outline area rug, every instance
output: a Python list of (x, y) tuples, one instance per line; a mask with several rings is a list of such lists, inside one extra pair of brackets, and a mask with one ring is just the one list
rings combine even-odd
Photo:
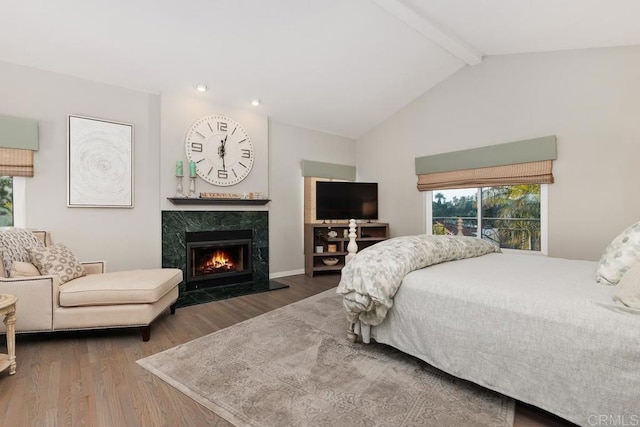
[(384, 345), (353, 343), (346, 340), (346, 322), (340, 296), (333, 289), (140, 360), (137, 363), (236, 426), (485, 426), (508, 427), (513, 425), (514, 402), (506, 397), (444, 373), (419, 360)]

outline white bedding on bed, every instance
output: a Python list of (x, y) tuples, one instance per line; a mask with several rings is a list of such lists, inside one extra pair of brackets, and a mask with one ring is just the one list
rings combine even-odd
[(336, 292), (344, 296), (343, 302), (349, 322), (353, 323), (358, 322), (369, 325), (378, 325), (383, 321), (389, 308), (393, 305), (393, 298), (405, 276), (411, 271), (444, 262), (479, 256), (489, 253), (501, 252), (497, 246), (484, 240), (465, 236), (423, 235), (395, 237), (361, 250), (342, 270), (341, 279)]
[(394, 298), (394, 304), (383, 323), (370, 329), (371, 337), (420, 358), (445, 371), (542, 408), (582, 425), (593, 425), (598, 416), (621, 417), (629, 422), (640, 421), (640, 312), (626, 308), (612, 300), (613, 287), (596, 284), (594, 273), (598, 263), (535, 256), (503, 253), (444, 263), (412, 272), (407, 275)]

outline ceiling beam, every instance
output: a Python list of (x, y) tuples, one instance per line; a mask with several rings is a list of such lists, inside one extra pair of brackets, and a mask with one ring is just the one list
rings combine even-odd
[(469, 65), (475, 65), (482, 62), (482, 55), (466, 45), (461, 41), (455, 37), (446, 33), (428, 20), (403, 3), (401, 0), (373, 0), (377, 5), (418, 32), (426, 37), (446, 51), (455, 56)]

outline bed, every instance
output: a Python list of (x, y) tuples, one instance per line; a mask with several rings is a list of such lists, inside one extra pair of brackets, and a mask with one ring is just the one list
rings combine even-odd
[[(401, 282), (391, 296), (392, 304), (384, 309), (386, 315), (367, 319), (366, 312), (373, 307), (359, 301), (360, 312), (354, 318), (353, 305), (354, 290), (362, 291), (357, 276), (377, 275), (356, 258), (346, 267), (337, 292), (344, 294), (347, 317), (354, 323), (354, 331), (365, 343), (372, 339), (417, 357), (442, 370), (551, 412), (580, 425), (594, 425), (604, 419), (640, 423), (640, 312), (613, 301), (614, 287), (596, 283), (594, 272), (598, 263), (520, 254), (489, 252), (456, 260), (438, 261), (427, 267), (415, 268), (403, 267)], [(380, 261), (380, 257), (403, 258), (397, 251), (383, 246), (377, 249), (378, 255), (368, 257)], [(371, 300), (381, 298), (373, 290)]]

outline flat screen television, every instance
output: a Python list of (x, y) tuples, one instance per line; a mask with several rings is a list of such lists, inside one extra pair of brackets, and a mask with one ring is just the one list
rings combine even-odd
[(374, 220), (378, 219), (378, 183), (354, 182), (316, 181), (316, 218), (319, 220), (348, 220), (352, 219), (369, 220)]

